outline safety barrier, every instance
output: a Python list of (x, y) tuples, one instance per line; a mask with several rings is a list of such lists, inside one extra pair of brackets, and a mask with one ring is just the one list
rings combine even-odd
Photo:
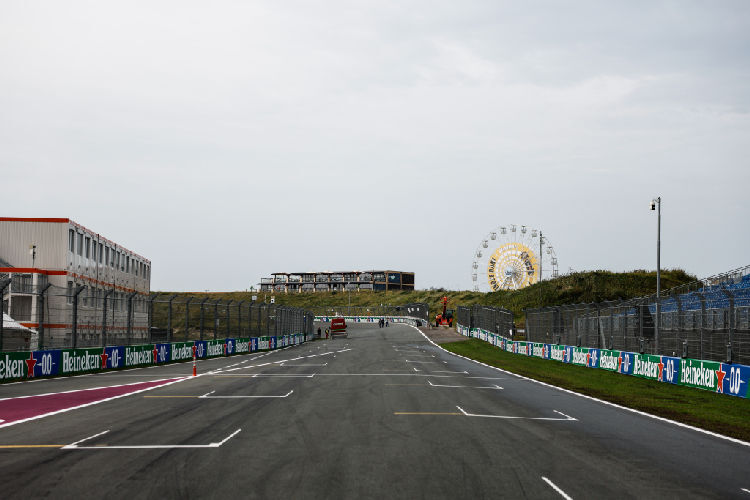
[(112, 346), (92, 348), (44, 350), (25, 352), (0, 352), (0, 382), (18, 381), (32, 378), (82, 374), (108, 370), (157, 365), (192, 360), (194, 347), (196, 359), (202, 359), (268, 350), (300, 344), (313, 337), (299, 333), (290, 335), (222, 339), (120, 346)]
[(706, 390), (746, 398), (750, 379), (750, 366), (661, 355), (641, 354), (632, 352), (595, 348), (578, 347), (567, 345), (515, 341), (480, 328), (471, 328), (458, 324), (457, 331), (462, 335), (481, 339), (507, 352), (605, 370), (652, 380)]
[(330, 322), (333, 317), (343, 317), (346, 322), (357, 323), (376, 323), (382, 319), (386, 320), (390, 323), (400, 323), (409, 324), (415, 326), (422, 326), (427, 322), (422, 318), (417, 318), (405, 316), (315, 316), (313, 320), (321, 322)]

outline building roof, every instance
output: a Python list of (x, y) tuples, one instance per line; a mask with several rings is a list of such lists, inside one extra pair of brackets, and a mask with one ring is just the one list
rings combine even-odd
[(3, 312), (3, 329), (9, 329), (27, 331), (31, 331), (30, 329), (20, 324), (7, 314)]

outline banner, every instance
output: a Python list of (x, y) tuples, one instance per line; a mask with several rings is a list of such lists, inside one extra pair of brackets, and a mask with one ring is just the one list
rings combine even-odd
[(162, 363), (166, 363), (171, 362), (171, 343), (161, 343), (155, 345), (156, 357), (156, 362), (161, 364)]
[(156, 362), (158, 354), (155, 344), (146, 344), (142, 345), (125, 346), (125, 367), (131, 367), (152, 364)]
[(234, 352), (238, 354), (243, 353), (250, 353), (250, 338), (236, 338), (235, 343)]
[(225, 352), (226, 345), (224, 340), (210, 340), (206, 342), (206, 346), (207, 352), (206, 357), (212, 357), (223, 356)]
[(174, 361), (192, 360), (194, 342), (182, 342), (178, 343), (172, 343), (170, 351), (171, 357), (170, 356), (171, 361), (176, 362)]
[(199, 340), (194, 342), (194, 344), (196, 348), (195, 354), (197, 359), (201, 359), (206, 357), (207, 353), (207, 341), (203, 341)]

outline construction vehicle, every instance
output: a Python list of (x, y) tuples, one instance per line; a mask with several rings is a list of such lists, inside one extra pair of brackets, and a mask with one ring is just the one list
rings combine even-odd
[(445, 295), (441, 300), (443, 306), (442, 313), (437, 315), (436, 316), (435, 326), (445, 326), (452, 327), (454, 312), (452, 309), (447, 309), (448, 298)]

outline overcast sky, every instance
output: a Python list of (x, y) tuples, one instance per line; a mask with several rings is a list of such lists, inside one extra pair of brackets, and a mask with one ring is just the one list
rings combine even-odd
[(488, 230), (513, 223), (542, 229), (556, 248), (560, 271), (598, 269), (620, 271), (656, 267), (656, 218), (648, 204), (655, 195), (663, 196), (662, 266), (707, 276), (750, 263), (750, 2), (629, 1), (618, 2), (382, 1), (363, 2), (225, 1), (4, 1), (0, 10), (0, 213), (6, 216), (71, 218), (153, 261), (153, 290), (235, 290), (249, 288), (271, 272), (386, 268), (416, 272), (417, 288), (470, 289), (472, 253)]

